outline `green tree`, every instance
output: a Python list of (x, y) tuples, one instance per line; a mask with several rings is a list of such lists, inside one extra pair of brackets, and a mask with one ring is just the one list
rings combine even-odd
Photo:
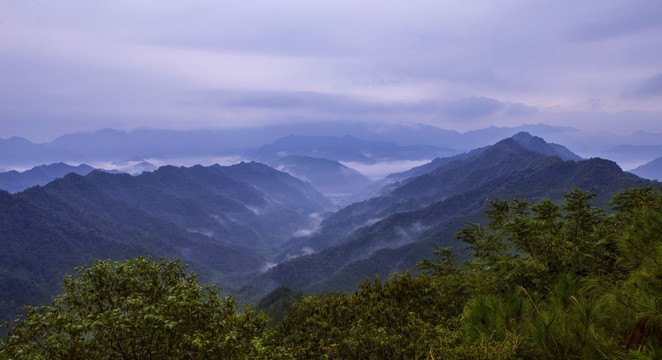
[(178, 260), (161, 259), (158, 263), (150, 258), (138, 257), (124, 262), (96, 261), (93, 266), (76, 268), (76, 276), (64, 278), (64, 291), (49, 306), (28, 308), (17, 320), (6, 324), (10, 329), (7, 339), (0, 346), (0, 358), (19, 359), (173, 359), (246, 358), (254, 349), (254, 339), (262, 333), (266, 323), (266, 316), (256, 314), (251, 306), (238, 313), (236, 303), (232, 298), (219, 296), (220, 289), (214, 286), (201, 286), (195, 273), (186, 271), (187, 267)]
[(629, 358), (658, 359), (662, 351), (662, 257), (662, 193), (651, 188), (627, 190), (615, 196), (610, 203), (612, 211), (595, 208), (588, 203), (594, 195), (574, 190), (565, 196), (566, 204), (559, 206), (547, 201), (523, 211), (517, 205), (523, 202), (491, 202), (487, 214), (491, 221), (488, 228), (473, 224), (457, 235), (468, 243), (475, 256), (462, 269), (469, 272), (469, 276), (481, 278), (485, 286), (466, 303), (463, 319), (465, 334), (471, 341), (500, 340), (512, 335), (525, 341), (519, 347), (519, 355), (528, 358), (565, 359)]

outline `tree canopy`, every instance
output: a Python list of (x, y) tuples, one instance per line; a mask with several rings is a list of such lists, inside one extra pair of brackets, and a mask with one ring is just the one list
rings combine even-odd
[(264, 329), (266, 317), (256, 314), (250, 306), (242, 312), (237, 312), (237, 304), (231, 297), (220, 297), (218, 287), (199, 285), (196, 273), (189, 272), (177, 259), (155, 261), (150, 258), (139, 257), (125, 262), (96, 261), (93, 266), (76, 268), (76, 275), (65, 279), (63, 292), (49, 306), (28, 308), (22, 316), (10, 324), (11, 331), (0, 350), (0, 356), (12, 359), (190, 359), (213, 358), (243, 358), (254, 350), (253, 339)]

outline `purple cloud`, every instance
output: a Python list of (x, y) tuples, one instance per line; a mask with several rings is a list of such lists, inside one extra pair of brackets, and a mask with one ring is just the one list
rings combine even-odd
[(633, 88), (625, 92), (625, 97), (638, 98), (644, 98), (662, 96), (662, 72), (649, 78)]

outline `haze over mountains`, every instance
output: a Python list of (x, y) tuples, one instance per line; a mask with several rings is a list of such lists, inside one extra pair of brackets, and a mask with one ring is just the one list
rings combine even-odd
[[(544, 125), (525, 125), (509, 128), (492, 127), (461, 133), (428, 125), (378, 125), (356, 122), (318, 122), (314, 124), (285, 124), (253, 129), (249, 128), (210, 131), (192, 130), (187, 131), (139, 129), (128, 132), (108, 129), (92, 132), (81, 132), (61, 136), (48, 143), (36, 144), (21, 138), (0, 139), (0, 170), (25, 170), (36, 166), (55, 162), (84, 163), (97, 168), (115, 169), (129, 162), (134, 165), (146, 160), (157, 166), (168, 164), (193, 165), (197, 163), (211, 164), (218, 163), (229, 165), (242, 159), (249, 160), (273, 158), (277, 153), (327, 158), (331, 160), (371, 163), (383, 160), (386, 153), (391, 159), (424, 160), (456, 154), (489, 145), (522, 131), (537, 135), (549, 142), (562, 144), (583, 158), (602, 157), (615, 161), (628, 170), (662, 156), (662, 135), (638, 131), (631, 134), (589, 133), (572, 128)], [(321, 145), (328, 141), (327, 147), (311, 151), (310, 144)], [(407, 170), (403, 168), (391, 172)]]
[(662, 157), (653, 160), (647, 163), (636, 168), (631, 170), (631, 172), (641, 177), (650, 179), (654, 179), (662, 181)]
[[(522, 131), (497, 142), (466, 152), (430, 159), (423, 165), (393, 174), (376, 183), (338, 161), (363, 156), (360, 161), (410, 160), (454, 152), (445, 147), (402, 145), (374, 140), (368, 141), (349, 136), (335, 137), (297, 136), (248, 150), (265, 162), (243, 162), (230, 166), (166, 166), (137, 175), (92, 171), (87, 167), (74, 168), (61, 164), (39, 168), (20, 174), (26, 176), (48, 169), (81, 170), (87, 175), (51, 173), (57, 180), (16, 193), (0, 192), (0, 246), (7, 250), (0, 257), (0, 291), (8, 294), (0, 309), (1, 319), (8, 319), (24, 304), (44, 303), (56, 290), (60, 280), (71, 268), (101, 258), (125, 259), (141, 254), (181, 258), (202, 274), (204, 281), (218, 282), (232, 293), (253, 301), (279, 285), (310, 291), (354, 289), (363, 277), (406, 269), (430, 254), (433, 246), (457, 244), (452, 235), (469, 221), (482, 221), (481, 211), (486, 199), (519, 197), (534, 202), (544, 199), (558, 200), (573, 187), (598, 194), (596, 200), (604, 205), (610, 196), (626, 188), (656, 184), (621, 170), (615, 162), (596, 158), (585, 160), (562, 145), (550, 143)], [(113, 136), (131, 137), (135, 134), (112, 132)], [(127, 156), (134, 150), (116, 150)], [(106, 161), (114, 160), (106, 153)]]
[(70, 173), (75, 173), (81, 175), (86, 175), (95, 169), (84, 164), (77, 166), (71, 166), (60, 162), (47, 165), (43, 165), (37, 166), (29, 170), (23, 172), (19, 172), (14, 170), (8, 172), (0, 173), (0, 189), (14, 193), (36, 185), (44, 185), (57, 178), (63, 177)]

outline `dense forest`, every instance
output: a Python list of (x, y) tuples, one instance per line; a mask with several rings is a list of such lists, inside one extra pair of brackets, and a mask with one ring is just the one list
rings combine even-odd
[[(367, 278), (353, 294), (337, 293), (306, 295), (280, 287), (260, 303), (264, 311), (249, 306), (241, 309), (231, 297), (221, 297), (219, 288), (199, 285), (196, 276), (177, 260), (138, 258), (122, 262), (98, 261), (91, 266), (78, 268), (75, 276), (65, 278), (63, 292), (47, 307), (28, 307), (20, 317), (4, 326), (10, 329), (0, 348), (0, 357), (10, 359), (170, 359), (225, 358), (450, 359), (656, 359), (662, 355), (662, 191), (651, 187), (626, 190), (613, 197), (607, 209), (592, 205), (595, 194), (573, 189), (559, 205), (549, 200), (530, 205), (525, 199), (490, 200), (484, 212), (489, 221), (484, 225), (470, 223), (454, 237), (464, 244), (465, 253), (459, 254), (450, 247), (437, 247), (434, 258), (421, 260), (415, 268), (391, 275), (390, 279)], [(281, 321), (269, 323), (265, 312)]]

